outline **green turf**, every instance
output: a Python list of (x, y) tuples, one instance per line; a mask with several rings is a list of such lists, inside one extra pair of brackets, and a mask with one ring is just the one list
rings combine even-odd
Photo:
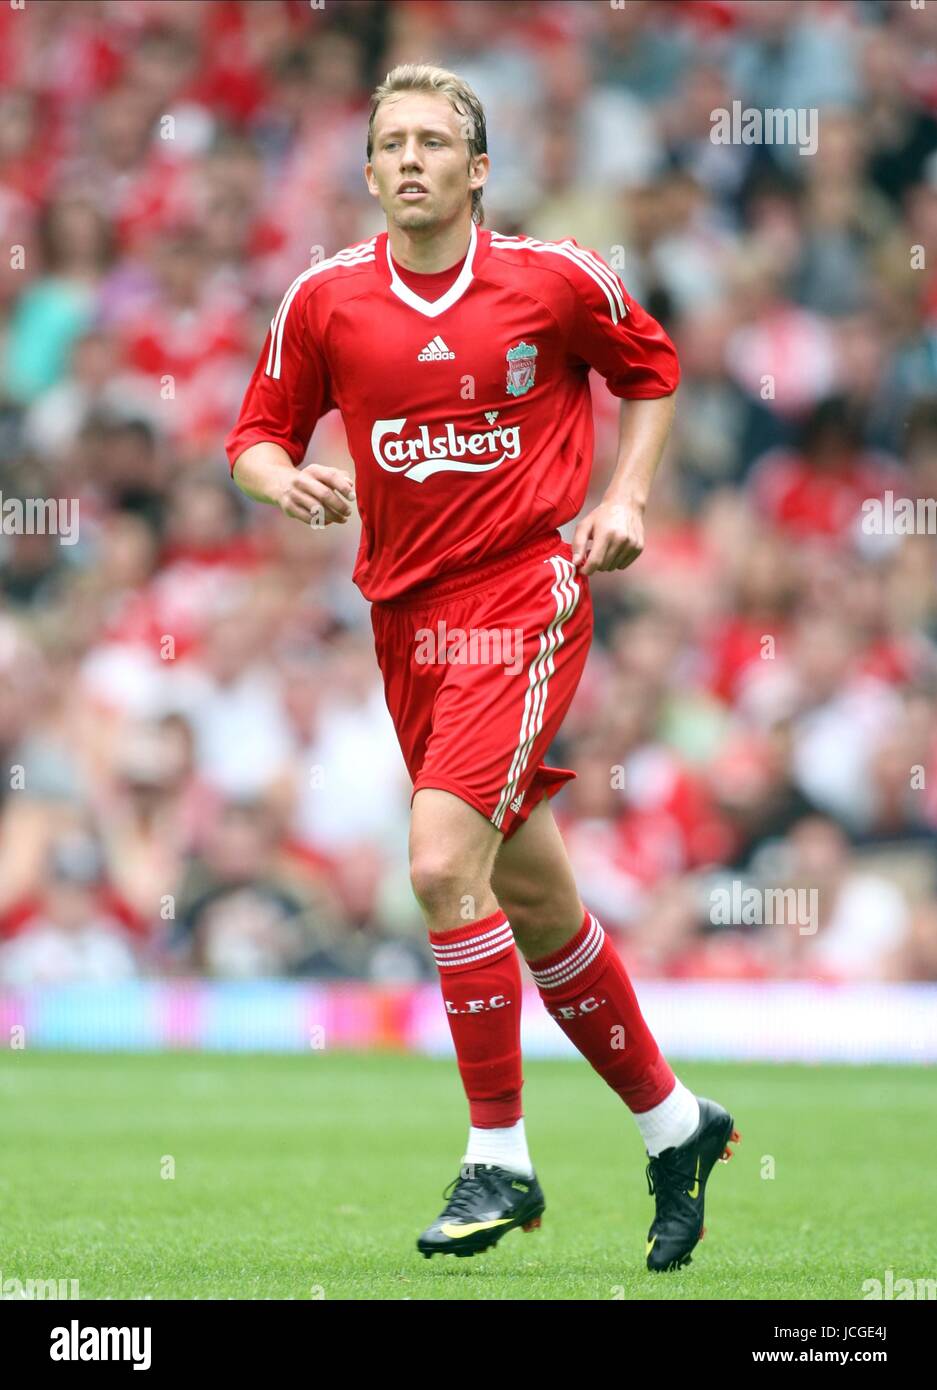
[[(649, 1274), (644, 1267), (644, 1243), (654, 1204), (646, 1192), (644, 1147), (626, 1109), (585, 1064), (530, 1061), (525, 1066), (526, 1129), (548, 1207), (539, 1232), (511, 1232), (492, 1252), (469, 1259), (419, 1257), (414, 1238), (442, 1207), (441, 1191), (457, 1171), (468, 1119), (454, 1063), (393, 1055), (313, 1052), (306, 1056), (74, 1055), (25, 1050), (0, 1056), (0, 1274), (3, 1279), (78, 1278), (81, 1297), (225, 1298), (366, 1299), (860, 1298), (865, 1278), (931, 1278), (937, 1239), (937, 1119), (933, 1069), (687, 1064), (676, 1069), (689, 1086), (731, 1108), (744, 1139), (730, 1163), (716, 1166), (707, 1190), (706, 1235), (689, 1267), (676, 1274)], [(174, 1179), (160, 1177), (164, 1155), (175, 1161)], [(769, 1155), (775, 1176), (763, 1177)]]

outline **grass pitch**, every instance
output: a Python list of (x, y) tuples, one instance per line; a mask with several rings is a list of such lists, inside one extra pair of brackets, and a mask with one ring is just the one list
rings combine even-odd
[(646, 1190), (644, 1148), (628, 1112), (584, 1062), (526, 1062), (525, 1125), (548, 1206), (539, 1232), (511, 1232), (494, 1250), (470, 1259), (419, 1257), (415, 1237), (442, 1207), (442, 1190), (457, 1172), (467, 1130), (467, 1110), (454, 1062), (395, 1055), (312, 1052), (306, 1056), (69, 1054), (24, 1051), (0, 1053), (0, 1279), (78, 1279), (81, 1298), (238, 1299), (862, 1299), (865, 1279), (933, 1278), (937, 1233), (937, 1111), (932, 1068), (685, 1064), (674, 1068), (687, 1085), (729, 1107), (744, 1138), (729, 1164), (717, 1164), (706, 1190), (706, 1236), (686, 1270), (654, 1275), (644, 1268), (644, 1244), (654, 1205)]

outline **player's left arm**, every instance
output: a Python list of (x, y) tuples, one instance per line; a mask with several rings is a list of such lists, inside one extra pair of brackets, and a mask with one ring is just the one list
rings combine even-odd
[(681, 375), (675, 346), (663, 328), (627, 291), (615, 272), (594, 251), (572, 244), (575, 249), (567, 259), (569, 293), (566, 324), (571, 355), (600, 372), (612, 393), (622, 399), (616, 467), (599, 505), (580, 520), (573, 537), (574, 562), (584, 575), (627, 568), (644, 549), (644, 517), (652, 483), (666, 444), (675, 413), (675, 395)]
[(653, 480), (667, 441), (675, 413), (675, 391), (664, 397), (622, 402), (616, 467), (600, 503), (577, 524), (573, 540), (573, 562), (587, 576), (597, 571), (612, 571), (627, 568), (644, 550), (644, 516)]

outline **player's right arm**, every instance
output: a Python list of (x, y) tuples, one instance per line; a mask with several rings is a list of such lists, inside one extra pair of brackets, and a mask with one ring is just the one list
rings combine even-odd
[(308, 525), (347, 521), (351, 513), (350, 499), (354, 499), (354, 484), (349, 475), (338, 469), (312, 464), (299, 471), (283, 447), (271, 441), (261, 441), (249, 447), (237, 457), (232, 472), (233, 480), (243, 493), (253, 500), (277, 505), (283, 513)]
[(287, 515), (308, 525), (347, 521), (355, 494), (352, 478), (342, 470), (313, 463), (301, 468), (317, 420), (334, 407), (327, 365), (317, 342), (310, 314), (310, 294), (307, 277), (300, 277), (287, 291), (273, 319), (243, 401), (238, 420), (225, 442), (234, 483), (253, 500), (276, 505)]

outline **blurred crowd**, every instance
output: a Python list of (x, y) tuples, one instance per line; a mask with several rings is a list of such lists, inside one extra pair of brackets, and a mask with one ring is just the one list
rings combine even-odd
[[(579, 774), (554, 803), (584, 895), (639, 976), (937, 980), (937, 536), (876, 521), (870, 500), (937, 498), (937, 5), (810, 0), (421, 2), (33, 0), (22, 10), (0, 7), (0, 228), (0, 985), (198, 973), (223, 979), (292, 974), (405, 982), (435, 977), (405, 863), (409, 785), (383, 700), (366, 603), (351, 583), (356, 525), (313, 532), (238, 494), (222, 450), (276, 303), (299, 270), (384, 228), (363, 181), (368, 92), (397, 61), (434, 60), (465, 75), (486, 104), (493, 173), (484, 198), (487, 226), (594, 247), (676, 340), (683, 368), (676, 427), (654, 489), (645, 555), (625, 574), (595, 576), (596, 642), (553, 760)], [(713, 142), (711, 112), (733, 105), (817, 110), (819, 148)], [(730, 886), (818, 890), (817, 927), (713, 920), (715, 894)], [(78, 500), (78, 536), (17, 533), (12, 502), (33, 497)], [(613, 467), (618, 405), (593, 375), (597, 436), (592, 503)], [(317, 427), (309, 457), (349, 468), (342, 421), (333, 413)]]

